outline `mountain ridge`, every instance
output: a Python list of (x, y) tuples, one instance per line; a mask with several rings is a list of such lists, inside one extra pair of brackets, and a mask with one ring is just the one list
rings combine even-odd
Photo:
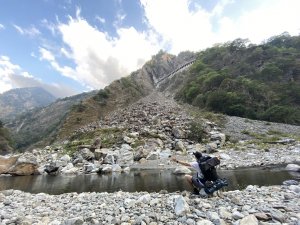
[[(243, 92), (232, 94), (235, 90), (241, 90), (238, 85), (242, 84), (244, 89), (251, 93), (261, 93), (257, 103), (265, 101), (266, 97), (272, 97), (274, 92), (268, 91), (266, 96), (262, 87), (268, 89), (268, 85), (277, 89), (286, 79), (278, 80), (278, 70), (283, 71), (279, 78), (293, 77), (294, 81), (295, 92), (288, 93), (286, 98), (293, 100), (297, 108), (297, 99), (300, 94), (297, 90), (299, 83), (299, 63), (295, 57), (299, 55), (300, 37), (288, 37), (284, 35), (270, 39), (267, 43), (260, 45), (245, 45), (246, 41), (241, 39), (213, 47), (197, 53), (189, 52), (183, 52), (176, 56), (161, 51), (156, 55), (141, 68), (127, 76), (113, 82), (103, 89), (93, 92), (68, 106), (58, 122), (47, 124), (51, 127), (51, 141), (47, 140), (46, 136), (39, 133), (33, 143), (47, 144), (56, 141), (62, 141), (67, 140), (73, 132), (87, 125), (98, 121), (117, 110), (127, 107), (153, 92), (158, 91), (170, 98), (175, 97), (177, 101), (194, 106), (200, 110), (209, 110), (214, 112), (229, 113), (212, 107), (213, 105), (206, 104), (207, 100), (211, 104), (214, 99), (208, 95), (221, 90), (218, 96), (221, 100), (216, 105), (223, 106), (239, 112), (246, 107), (251, 107), (250, 102), (235, 102)], [(20, 125), (22, 132), (26, 134), (25, 129), (30, 129), (30, 125), (22, 125), (22, 119), (11, 128), (15, 131)], [(285, 60), (289, 51), (295, 52), (291, 59)], [(272, 64), (272, 60), (280, 63), (277, 70)], [(223, 97), (235, 98), (234, 105)], [(293, 105), (282, 105), (283, 109), (290, 107), (296, 112)], [(23, 148), (32, 147), (32, 143), (24, 143)], [(245, 59), (250, 60), (248, 66), (245, 66)], [(232, 84), (235, 89), (225, 89)], [(296, 113), (293, 121), (298, 121)], [(241, 80), (247, 83), (237, 83)], [(271, 102), (276, 105), (281, 102)], [(249, 93), (246, 97), (253, 97)], [(232, 116), (240, 116), (238, 113)], [(284, 69), (289, 65), (289, 69)], [(244, 84), (252, 85), (248, 87)], [(161, 81), (160, 85), (156, 84)]]
[(48, 105), (56, 100), (54, 96), (44, 89), (40, 87), (27, 87), (25, 88), (19, 88), (10, 90), (1, 94), (0, 95), (0, 119), (4, 120), (11, 119), (20, 114), (27, 111), (37, 107), (43, 107)]

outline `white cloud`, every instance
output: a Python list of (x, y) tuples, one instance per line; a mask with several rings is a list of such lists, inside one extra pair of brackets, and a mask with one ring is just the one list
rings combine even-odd
[(39, 51), (41, 55), (40, 60), (54, 61), (55, 59), (54, 55), (49, 51), (47, 49), (43, 48), (39, 48)]
[(39, 35), (42, 33), (34, 26), (32, 26), (28, 28), (21, 28), (20, 26), (13, 24), (15, 25), (13, 25), (16, 30), (22, 35), (25, 35), (30, 37), (34, 37)]
[(46, 19), (43, 19), (41, 22), (42, 26), (46, 28), (51, 32), (53, 36), (55, 36), (57, 31), (56, 28), (55, 24), (50, 22)]
[(52, 94), (57, 97), (63, 97), (73, 95), (75, 94), (75, 91), (63, 85), (53, 84), (47, 84), (36, 78), (32, 75), (25, 71), (18, 65), (12, 63), (10, 59), (6, 56), (0, 56), (0, 93), (7, 91), (14, 88), (31, 87), (41, 87), (43, 88)]
[(223, 18), (220, 20), (221, 28), (219, 34), (225, 37), (230, 37), (235, 38), (239, 37), (244, 38), (248, 38), (251, 42), (255, 43), (259, 43), (268, 38), (272, 36), (280, 34), (286, 31), (293, 35), (298, 35), (300, 32), (300, 25), (298, 21), (300, 21), (300, 1), (296, 0), (276, 0), (278, 1), (270, 0), (262, 1), (262, 4), (257, 6), (256, 8), (250, 11), (246, 11), (242, 12), (238, 19)]
[[(98, 89), (107, 85), (114, 80), (127, 75), (138, 68), (160, 49), (166, 49), (171, 53), (177, 54), (184, 50), (198, 51), (211, 46), (216, 43), (225, 42), (239, 38), (248, 38), (253, 42), (258, 43), (274, 35), (287, 31), (293, 34), (299, 34), (300, 8), (300, 0), (268, 0), (251, 2), (251, 8), (244, 8), (233, 16), (227, 10), (229, 5), (240, 9), (241, 1), (227, 0), (221, 0), (209, 11), (197, 4), (191, 7), (191, 0), (140, 0), (145, 14), (144, 20), (149, 30), (141, 32), (132, 27), (122, 27), (126, 14), (121, 10), (117, 12), (115, 24), (113, 24), (116, 29), (117, 37), (112, 37), (107, 33), (94, 27), (81, 17), (81, 9), (77, 6), (75, 19), (69, 15), (69, 19), (65, 24), (57, 19), (58, 26), (50, 28), (62, 37), (63, 44), (59, 47), (43, 46), (40, 50), (40, 59), (49, 62), (52, 67), (61, 74), (79, 82), (86, 87)], [(71, 61), (75, 66), (68, 66), (63, 63), (66, 59)], [(96, 16), (96, 20), (102, 23), (106, 22), (104, 18)]]
[(0, 30), (3, 29), (5, 29), (5, 26), (2, 24), (0, 24)]
[[(198, 5), (192, 12), (189, 8), (191, 1), (187, 0), (166, 0), (162, 1), (158, 0), (140, 0), (145, 12), (146, 23), (160, 35), (162, 36), (165, 46), (170, 46), (170, 52), (177, 54), (181, 51), (188, 50), (196, 51), (211, 46), (217, 42), (224, 42), (239, 38), (249, 38), (252, 42), (259, 43), (271, 36), (280, 34), (286, 31), (293, 35), (300, 34), (300, 1), (296, 0), (272, 0), (258, 1), (258, 4), (254, 2), (251, 9), (241, 11), (237, 17), (231, 19), (230, 15), (226, 16), (225, 12), (226, 7), (231, 4), (242, 4), (238, 1), (228, 0), (220, 0), (210, 12)], [(216, 21), (218, 28), (214, 27)]]
[(170, 0), (166, 0), (162, 1), (158, 0), (141, 0), (141, 3), (144, 8), (146, 20), (151, 28), (161, 35), (165, 44), (171, 47), (170, 51), (175, 54), (185, 50), (198, 50), (214, 43), (215, 39), (212, 31), (211, 14), (198, 6), (195, 10), (191, 11), (189, 9), (189, 0), (180, 0), (176, 1)]
[(102, 24), (104, 24), (106, 22), (105, 18), (98, 16), (96, 16), (96, 20), (100, 22)]
[[(127, 75), (131, 72), (141, 67), (144, 62), (150, 59), (152, 55), (157, 53), (160, 48), (153, 40), (153, 35), (149, 33), (140, 33), (134, 27), (124, 28), (119, 28), (117, 31), (118, 37), (112, 37), (105, 33), (100, 31), (93, 27), (84, 19), (79, 16), (75, 18), (70, 17), (68, 23), (59, 23), (58, 28), (62, 36), (62, 39), (67, 48), (60, 48), (60, 57), (54, 57), (54, 53), (51, 53), (49, 49), (40, 48), (41, 59), (48, 61), (54, 69), (63, 75), (79, 82), (87, 87), (95, 89), (103, 88), (114, 80)], [(68, 66), (63, 66), (61, 62), (61, 55), (73, 61), (75, 65), (73, 68)]]

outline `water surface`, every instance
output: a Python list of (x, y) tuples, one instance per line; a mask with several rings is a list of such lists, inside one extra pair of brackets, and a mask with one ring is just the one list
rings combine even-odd
[[(192, 190), (185, 180), (183, 175), (175, 175), (169, 170), (159, 171), (161, 170), (142, 170), (140, 171), (132, 171), (128, 173), (115, 173), (108, 175), (99, 175), (95, 174), (91, 175), (84, 175), (68, 176), (64, 175), (54, 176), (45, 175), (29, 176), (0, 176), (0, 190), (15, 189), (33, 193), (39, 193), (60, 194), (70, 192), (113, 192), (121, 190), (131, 192), (139, 191), (158, 192), (162, 190), (166, 190), (170, 192), (188, 190)], [(230, 185), (225, 189), (229, 190), (242, 189), (249, 185), (269, 186), (270, 185), (280, 185), (283, 181), (291, 179), (300, 180), (300, 173), (284, 171), (283, 169), (266, 169), (257, 168), (253, 169), (249, 169), (218, 171), (219, 175), (228, 179)]]

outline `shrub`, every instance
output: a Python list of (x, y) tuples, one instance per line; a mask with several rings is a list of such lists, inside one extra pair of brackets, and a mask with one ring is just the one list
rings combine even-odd
[(205, 137), (204, 127), (202, 123), (198, 122), (191, 122), (189, 126), (188, 138), (191, 140), (198, 142), (201, 142)]

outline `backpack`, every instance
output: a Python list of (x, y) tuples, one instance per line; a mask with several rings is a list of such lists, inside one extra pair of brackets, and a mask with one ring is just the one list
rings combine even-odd
[(217, 180), (213, 182), (210, 186), (206, 186), (204, 189), (204, 190), (207, 194), (211, 194), (216, 191), (224, 187), (224, 186), (228, 186), (228, 181), (224, 178), (218, 178)]
[(205, 180), (208, 181), (215, 181), (219, 178), (218, 177), (215, 166), (219, 165), (220, 164), (220, 160), (216, 157), (204, 156), (198, 160), (198, 164), (203, 175)]

